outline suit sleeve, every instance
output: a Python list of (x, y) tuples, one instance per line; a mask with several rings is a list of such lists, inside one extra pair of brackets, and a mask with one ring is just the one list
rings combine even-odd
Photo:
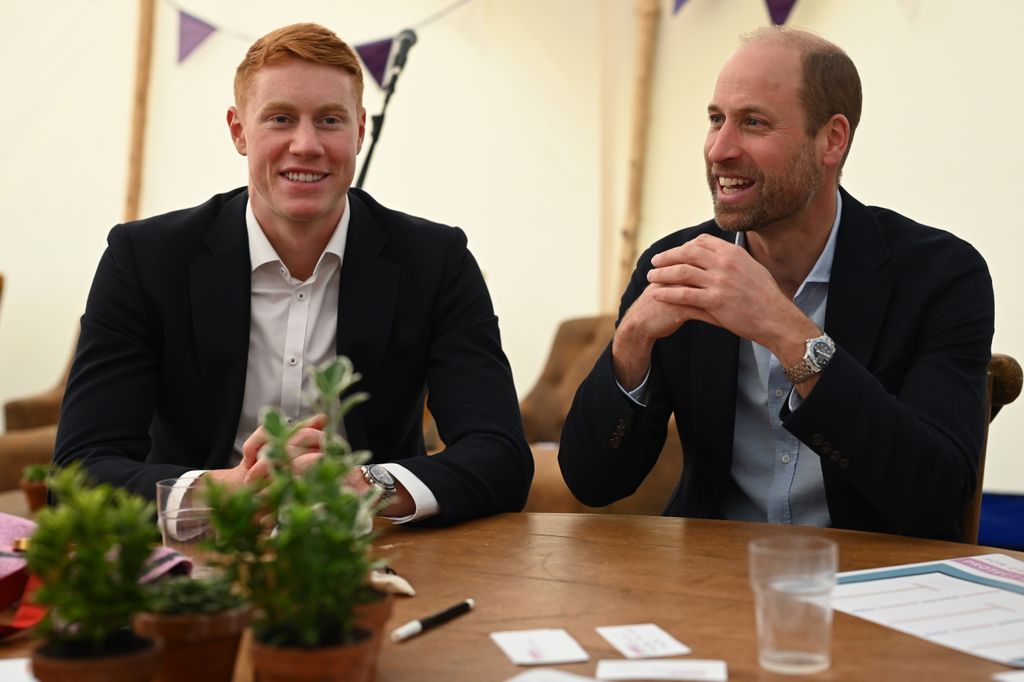
[[(913, 347), (902, 378), (893, 377), (899, 370), (882, 365), (871, 372), (840, 348), (805, 401), (792, 413), (783, 412), (783, 426), (820, 454), (825, 482), (850, 487), (891, 522), (897, 533), (935, 537), (951, 528), (974, 492), (978, 476), (978, 461), (986, 429), (986, 367), (990, 359), (994, 314), (993, 289), (983, 257), (965, 243), (940, 265), (945, 278), (931, 293), (918, 329), (913, 330)], [(840, 523), (843, 510), (838, 506), (833, 512), (833, 523)]]
[(533, 474), (533, 456), (526, 442), (510, 367), (502, 350), (498, 323), (481, 271), (466, 246), (465, 233), (455, 229), (447, 246), (443, 279), (431, 316), (432, 326), (427, 362), (428, 404), (446, 448), (434, 456), (403, 459), (398, 462), (410, 470), (433, 492), (440, 506), (440, 515), (416, 524), (445, 525), (497, 513), (519, 511), (525, 505)]
[[(593, 507), (604, 506), (633, 494), (656, 463), (664, 443), (671, 409), (659, 364), (657, 344), (653, 353), (649, 382), (650, 390), (646, 407), (640, 406), (623, 393), (614, 377), (610, 342), (578, 390), (564, 424), (559, 448), (558, 459), (562, 475), (572, 493), (583, 503)], [(648, 284), (646, 278), (653, 252), (649, 250), (640, 259), (620, 303), (619, 321)]]
[(127, 230), (118, 225), (108, 235), (108, 246), (100, 261), (81, 322), (81, 331), (62, 406), (53, 461), (58, 467), (79, 461), (93, 480), (123, 487), (151, 499), (155, 496), (155, 481), (184, 474), (189, 468), (173, 465), (144, 463), (151, 447), (149, 428), (156, 405), (158, 392), (159, 322), (141, 287)]

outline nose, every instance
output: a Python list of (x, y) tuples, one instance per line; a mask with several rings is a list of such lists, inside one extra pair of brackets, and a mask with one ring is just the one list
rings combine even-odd
[(740, 156), (740, 142), (739, 133), (735, 126), (727, 120), (722, 126), (716, 129), (709, 130), (704, 149), (706, 160), (714, 165)]
[(303, 119), (295, 126), (294, 131), (289, 149), (292, 153), (298, 156), (315, 156), (322, 153), (322, 145), (315, 125), (312, 121)]

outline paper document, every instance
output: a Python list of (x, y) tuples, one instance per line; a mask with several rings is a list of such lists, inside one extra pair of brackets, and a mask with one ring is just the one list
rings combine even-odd
[(1024, 562), (1004, 555), (993, 554), (964, 558), (842, 573), (838, 575), (832, 602), (834, 609), (961, 651), (1011, 666), (1024, 667)]

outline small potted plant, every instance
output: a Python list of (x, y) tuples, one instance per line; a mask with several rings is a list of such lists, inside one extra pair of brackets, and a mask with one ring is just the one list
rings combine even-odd
[(163, 650), (157, 682), (175, 682), (182, 679), (191, 682), (231, 682), (241, 635), (248, 622), (249, 609), (240, 595), (234, 591), (230, 582), (220, 575), (199, 579), (179, 575), (164, 578), (146, 585), (146, 609), (134, 616), (133, 627), (137, 634), (163, 642)]
[(36, 464), (27, 466), (22, 470), (20, 486), (24, 492), (30, 512), (34, 513), (46, 505), (48, 488), (47, 481), (49, 474), (49, 469), (47, 465)]
[(254, 609), (252, 625), (252, 664), (257, 678), (265, 682), (306, 679), (359, 681), (371, 679), (379, 639), (355, 626), (354, 606), (366, 598), (369, 573), (378, 563), (370, 558), (372, 517), (377, 510), (378, 494), (372, 490), (358, 494), (344, 483), (356, 465), (368, 459), (369, 453), (353, 453), (347, 442), (336, 433), (343, 415), (354, 405), (366, 399), (365, 393), (341, 397), (359, 378), (348, 359), (341, 357), (314, 371), (316, 409), (328, 417), (320, 457), (301, 473), (293, 473), (286, 445), (301, 425), (288, 425), (279, 412), (267, 409), (261, 421), (269, 439), (264, 455), (270, 462), (270, 479), (262, 487), (248, 486), (232, 491), (212, 483), (208, 486), (215, 547), (223, 570), (240, 585)]
[(90, 487), (84, 473), (75, 465), (56, 472), (49, 480), (58, 505), (40, 510), (26, 555), (28, 569), (40, 578), (42, 586), (35, 594), (35, 601), (50, 608), (37, 629), (46, 642), (32, 654), (32, 672), (41, 682), (95, 679), (117, 681), (151, 680), (158, 664), (159, 644), (134, 634), (130, 627), (132, 615), (146, 604), (139, 580), (149, 566), (149, 557), (158, 538), (153, 505), (127, 491), (104, 484)]

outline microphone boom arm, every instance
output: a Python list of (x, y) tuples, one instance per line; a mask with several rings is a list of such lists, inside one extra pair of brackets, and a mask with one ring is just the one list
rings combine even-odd
[(417, 39), (416, 35), (412, 30), (406, 29), (399, 34), (396, 54), (385, 90), (385, 96), (380, 113), (371, 116), (371, 138), (369, 147), (358, 177), (355, 187), (362, 188), (371, 162), (376, 145), (378, 141), (384, 124), (387, 107), (394, 93), (397, 81), (404, 68), (408, 52)]

